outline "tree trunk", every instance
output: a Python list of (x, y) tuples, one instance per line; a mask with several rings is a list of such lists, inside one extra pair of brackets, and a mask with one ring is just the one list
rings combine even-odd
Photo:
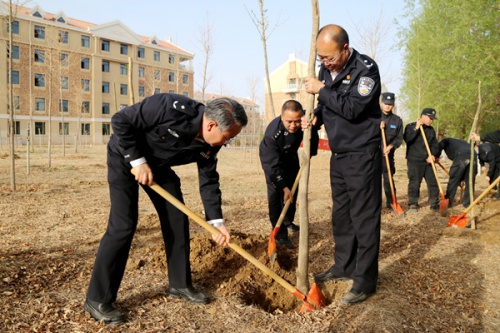
[[(474, 202), (474, 193), (472, 183), (473, 185), (473, 177), (477, 177), (474, 173), (474, 164), (475, 160), (474, 155), (474, 151), (475, 143), (472, 139), (470, 143), (471, 145), (470, 167), (468, 183), (469, 181), (469, 189), (470, 203)], [(471, 130), (469, 134), (476, 133), (476, 129), (482, 105), (481, 92), (481, 80), (478, 83), (478, 104), (476, 112)], [(476, 229), (475, 221), (475, 217), (472, 212), (471, 222), (471, 229)], [(479, 169), (480, 167), (478, 164), (477, 166)]]
[[(305, 291), (309, 290), (308, 275), (309, 239), (308, 226), (309, 228), (308, 203), (308, 187), (310, 167), (310, 154), (311, 134), (312, 128), (310, 127), (304, 131), (303, 142), (302, 174), (299, 185), (298, 199), (300, 222), (300, 229), (299, 250), (297, 274), (297, 286), (299, 290)], [(309, 58), (308, 67), (308, 77), (315, 77), (316, 47), (316, 41), (319, 28), (319, 7), (318, 0), (311, 0), (312, 10), (312, 29)], [(315, 95), (309, 94), (306, 105), (306, 118), (311, 120), (313, 116), (314, 103)]]
[(10, 159), (10, 170), (11, 190), (14, 191), (16, 190), (15, 174), (15, 151), (14, 146), (15, 128), (14, 113), (15, 111), (13, 103), (12, 63), (12, 43), (13, 39), (12, 24), (13, 19), (12, 6), (12, 0), (9, 0), (9, 16), (8, 20), (9, 28), (9, 57), (8, 61), (9, 73), (9, 105), (10, 109), (9, 120), (9, 137)]
[(261, 26), (261, 41), (262, 39), (264, 53), (265, 69), (267, 85), (271, 109), (267, 111), (267, 106), (265, 111), (266, 117), (266, 122), (269, 123), (276, 117), (270, 81), (269, 68), (268, 63), (267, 48), (266, 25), (264, 12), (263, 0), (259, 0), (260, 12), (261, 18), (260, 22)]

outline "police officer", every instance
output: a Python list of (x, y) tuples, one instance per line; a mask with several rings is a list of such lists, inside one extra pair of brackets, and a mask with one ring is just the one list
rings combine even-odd
[[(406, 157), (407, 161), (407, 171), (409, 180), (408, 191), (408, 203), (410, 211), (417, 211), (420, 191), (420, 185), (424, 177), (428, 188), (428, 201), (431, 209), (435, 211), (439, 211), (439, 190), (435, 174), (432, 167), (430, 158), (436, 161), (440, 154), (439, 153), (438, 143), (435, 131), (431, 125), (436, 118), (436, 111), (432, 108), (424, 108), (419, 119), (415, 122), (407, 124), (404, 131), (404, 140), (407, 145)], [(432, 156), (430, 157), (427, 151), (424, 140), (421, 134), (420, 126), (423, 126)]]
[[(282, 107), (281, 116), (277, 117), (271, 121), (266, 129), (264, 137), (259, 146), (259, 155), (261, 163), (266, 178), (268, 199), (269, 217), (274, 230), (285, 203), (289, 198), (291, 202), (282, 224), (285, 228), (280, 228), (276, 238), (276, 242), (288, 248), (293, 248), (293, 245), (289, 239), (287, 229), (295, 232), (299, 230), (299, 226), (293, 224), (296, 209), (295, 200), (297, 193), (292, 197), (291, 192), (293, 185), (300, 167), (299, 162), (299, 158), (297, 152), (303, 138), (303, 132), (301, 128), (301, 119), (304, 114), (302, 106), (298, 101), (292, 100), (287, 100)], [(317, 131), (312, 131), (311, 144), (311, 156), (316, 155), (319, 139)]]
[[(382, 112), (382, 120), (385, 132), (387, 146), (384, 150), (384, 154), (388, 154), (389, 164), (392, 177), (395, 173), (395, 164), (394, 160), (395, 150), (400, 147), (403, 139), (403, 123), (401, 118), (392, 112), (395, 105), (395, 94), (390, 92), (383, 92), (380, 105)], [(386, 197), (386, 208), (391, 208), (392, 196), (387, 167), (386, 163), (382, 163), (382, 168), (384, 184), (384, 190)], [(396, 194), (396, 189), (394, 185), (394, 190)]]
[(477, 142), (483, 141), (482, 142), (496, 143), (500, 143), (500, 130), (496, 130), (496, 131), (491, 132), (484, 135), (480, 135), (475, 133), (471, 133), (470, 138), (471, 139)]
[[(478, 145), (478, 155), (480, 163), (484, 167), (486, 163), (489, 165), (486, 180), (489, 184), (490, 183), (497, 179), (500, 175), (500, 146), (492, 143), (487, 143)], [(500, 192), (497, 185), (497, 192), (496, 199), (500, 201)]]
[[(381, 86), (378, 67), (374, 60), (350, 47), (348, 34), (342, 27), (335, 25), (327, 25), (318, 32), (317, 45), (318, 60), (321, 64), (319, 72), (319, 79), (311, 78), (306, 79), (306, 92), (318, 95), (318, 106), (315, 110), (312, 125), (317, 127), (324, 123), (332, 153), (330, 164), (330, 175), (333, 203), (332, 219), (333, 235), (335, 241), (334, 264), (326, 271), (314, 277), (317, 282), (332, 280), (353, 279), (352, 289), (342, 297), (341, 302), (348, 305), (362, 302), (375, 293), (378, 279), (378, 256), (379, 258), (382, 176), (382, 161), (380, 128), (381, 114), (379, 102)], [(309, 125), (306, 119), (302, 127)]]
[[(464, 208), (467, 208), (470, 204), (469, 174), (470, 168), (471, 146), (466, 141), (452, 138), (445, 138), (439, 142), (438, 147), (440, 156), (443, 150), (444, 150), (448, 158), (453, 161), (449, 171), (449, 180), (446, 191), (445, 198), (449, 199), (449, 203), (448, 208), (452, 207), (454, 198), (458, 187), (462, 181), (465, 181), (465, 189), (462, 202)], [(477, 168), (476, 157), (474, 157), (473, 166), (474, 170), (472, 179), (473, 191), (474, 192), (475, 175), (477, 172)]]
[[(190, 253), (188, 217), (147, 186), (155, 182), (179, 200), (183, 202), (180, 179), (170, 167), (197, 162), (199, 174), (200, 192), (207, 220), (223, 234), (211, 235), (215, 242), (225, 246), (229, 241), (229, 234), (223, 223), (216, 154), (224, 144), (237, 135), (247, 123), (247, 117), (242, 106), (234, 100), (227, 98), (216, 99), (204, 105), (181, 95), (163, 93), (151, 96), (136, 104), (122, 109), (112, 117), (112, 126), (114, 133), (109, 140), (107, 159), (111, 209), (107, 229), (101, 241), (97, 254), (84, 307), (96, 320), (112, 323), (121, 323), (124, 319), (123, 313), (113, 306), (125, 269), (129, 251), (138, 220), (138, 188), (140, 184), (148, 195), (158, 213), (165, 246), (168, 269), (170, 297), (183, 298), (193, 302), (206, 304), (210, 300), (203, 292), (193, 289), (189, 257)], [(135, 177), (131, 172), (132, 168), (135, 172)]]

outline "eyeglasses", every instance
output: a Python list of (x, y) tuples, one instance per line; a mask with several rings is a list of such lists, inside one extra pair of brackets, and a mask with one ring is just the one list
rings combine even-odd
[(319, 56), (315, 59), (319, 62), (322, 63), (329, 65), (330, 65), (334, 64), (337, 58), (341, 55), (344, 50), (341, 50), (333, 59), (329, 59), (323, 56)]
[(219, 126), (218, 128), (224, 140), (223, 144), (227, 144), (231, 142), (236, 138), (234, 137), (232, 137), (228, 138), (223, 132), (220, 128)]

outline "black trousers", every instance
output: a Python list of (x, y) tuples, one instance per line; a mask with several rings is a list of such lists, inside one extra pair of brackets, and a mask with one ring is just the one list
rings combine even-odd
[[(274, 188), (271, 184), (267, 184), (268, 207), (269, 211), (269, 217), (273, 230), (276, 225), (283, 209), (284, 205), (284, 194), (283, 190), (279, 190)], [(294, 201), (290, 205), (285, 215), (284, 219), (276, 237), (282, 239), (287, 239), (288, 237), (287, 226), (293, 223), (296, 210), (296, 201), (298, 190), (294, 193)], [(286, 184), (291, 191), (293, 185)]]
[(353, 289), (368, 292), (375, 292), (378, 279), (378, 263), (380, 239), (381, 205), (382, 198), (381, 191), (382, 183), (381, 179), (382, 157), (381, 150), (372, 153), (352, 154), (333, 154), (331, 158), (330, 169), (331, 184), (333, 201), (332, 219), (333, 235), (335, 242), (334, 265), (331, 271), (337, 275), (353, 277)]
[[(383, 157), (382, 166), (383, 182), (384, 190), (386, 198), (386, 206), (389, 207), (393, 203), (391, 190), (386, 160), (384, 156)], [(396, 171), (395, 169), (394, 154), (394, 150), (391, 150), (389, 154), (388, 155), (389, 164), (391, 172), (392, 179), (394, 180), (394, 178), (393, 177)], [(396, 187), (394, 186), (394, 192), (396, 195)]]
[[(469, 184), (470, 162), (470, 156), (462, 155), (458, 155), (453, 161), (452, 165), (449, 171), (450, 175), (445, 196), (449, 201), (449, 208), (453, 205), (454, 198), (457, 192), (457, 188), (463, 180), (465, 182), (465, 190), (463, 194), (463, 198), (462, 202), (464, 207), (468, 207), (470, 204), (470, 191)], [(477, 163), (474, 163), (474, 168), (473, 172), (474, 174), (472, 179), (473, 191), (474, 193), (475, 175), (477, 172)]]
[[(121, 156), (110, 151), (108, 146), (108, 178), (110, 194), (111, 207), (107, 229), (102, 239), (97, 253), (87, 294), (87, 298), (94, 301), (105, 303), (111, 303), (115, 301), (124, 273), (132, 241), (138, 222), (138, 184), (130, 172), (131, 166)], [(185, 288), (191, 285), (191, 272), (189, 258), (190, 250), (188, 217), (147, 186), (143, 186), (144, 189), (150, 198), (158, 214), (165, 246), (168, 268), (169, 286), (176, 288)], [(158, 184), (179, 200), (183, 201), (179, 178), (168, 166), (159, 170), (153, 170), (155, 179)]]
[(424, 162), (420, 162), (408, 161), (407, 165), (408, 169), (407, 173), (408, 173), (409, 182), (408, 189), (408, 205), (417, 205), (418, 207), (418, 202), (420, 194), (420, 186), (423, 178), (426, 181), (428, 190), (428, 202), (431, 207), (439, 207), (439, 190), (434, 172), (431, 164)]

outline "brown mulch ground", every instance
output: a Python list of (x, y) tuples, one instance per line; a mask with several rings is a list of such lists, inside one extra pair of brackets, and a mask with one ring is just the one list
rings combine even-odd
[[(82, 306), (98, 244), (106, 226), (109, 207), (104, 146), (81, 148), (78, 154), (67, 148), (65, 158), (59, 148), (52, 151), (52, 168), (47, 169), (47, 154), (44, 147), (36, 147), (32, 155), (30, 174), (26, 175), (26, 153), (22, 148), (16, 149), (16, 192), (10, 190), (8, 148), (0, 147), (0, 298), (0, 332), (361, 332), (500, 332), (500, 298), (498, 287), (500, 276), (500, 203), (489, 196), (476, 209), (478, 230), (446, 228), (449, 216), (461, 213), (461, 205), (449, 210), (447, 218), (432, 212), (426, 202), (426, 185), (422, 186), (421, 209), (402, 218), (385, 209), (382, 214), (382, 237), (380, 253), (380, 280), (377, 294), (364, 303), (349, 307), (342, 306), (339, 301), (352, 282), (329, 282), (320, 286), (327, 299), (327, 307), (305, 314), (298, 313), (302, 302), (231, 249), (215, 246), (205, 231), (193, 223), (191, 230), (193, 282), (213, 297), (213, 302), (204, 306), (168, 298), (165, 292), (168, 282), (161, 233), (155, 213), (145, 194), (141, 192), (140, 221), (116, 305), (126, 312), (127, 322), (118, 326), (106, 326), (91, 319)], [(268, 266), (267, 247), (270, 231), (264, 180), (256, 152), (222, 149), (219, 160), (224, 213), (234, 241)], [(325, 270), (332, 264), (333, 245), (330, 225), (331, 205), (328, 171), (328, 152), (313, 158), (309, 193), (310, 237), (309, 276)], [(185, 202), (195, 212), (202, 214), (195, 166), (176, 168), (182, 180)], [(296, 285), (297, 251), (278, 247), (278, 257), (272, 270), (292, 284)], [(401, 148), (398, 152), (396, 182), (399, 203), (406, 210), (406, 165)], [(476, 197), (486, 186), (483, 175), (477, 180)], [(292, 241), (298, 245), (298, 234), (291, 234)], [(442, 174), (442, 183), (446, 189), (446, 177)]]

